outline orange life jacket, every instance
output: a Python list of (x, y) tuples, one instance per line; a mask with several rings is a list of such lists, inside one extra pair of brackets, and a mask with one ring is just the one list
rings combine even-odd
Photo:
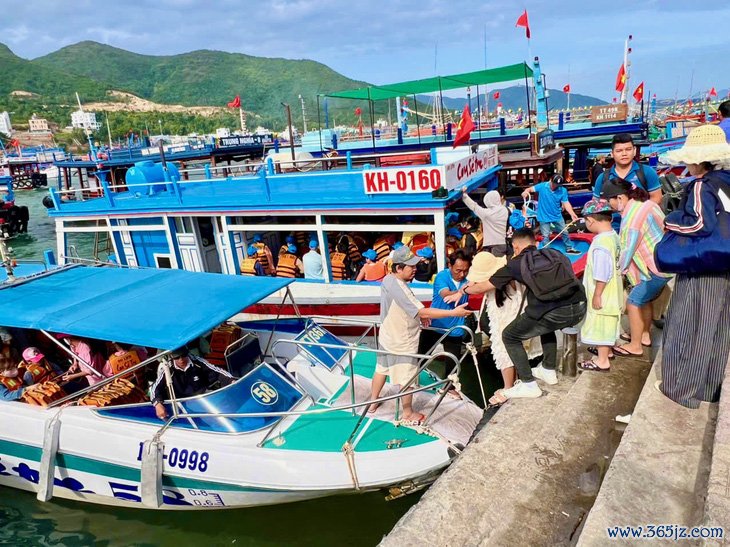
[(4, 376), (0, 376), (0, 383), (4, 386), (10, 391), (15, 391), (23, 387), (24, 383), (22, 377), (22, 373), (23, 372), (19, 371), (18, 376), (13, 378), (8, 377)]
[(257, 274), (255, 266), (260, 260), (258, 254), (254, 257), (250, 257), (246, 259), (242, 260), (240, 265), (242, 274), (247, 275), (256, 276)]
[(386, 273), (386, 267), (384, 263), (379, 261), (370, 263), (366, 263), (363, 267), (365, 273), (364, 278), (367, 281), (379, 281), (385, 277)]
[(280, 256), (288, 252), (288, 244), (283, 244), (280, 248), (278, 254)]
[(42, 365), (34, 363), (30, 363), (23, 361), (19, 366), (19, 375), (24, 375), (26, 371), (30, 373), (33, 379), (33, 384), (41, 383), (53, 374), (51, 370)]
[(414, 254), (418, 251), (428, 246), (431, 246), (432, 240), (431, 233), (426, 232), (422, 232), (414, 235), (411, 239), (409, 243), (411, 250)]
[(257, 250), (256, 256), (260, 261), (265, 272), (269, 272), (271, 267), (269, 263), (268, 257), (266, 252), (266, 248), (267, 248), (266, 244), (262, 242), (252, 244)]
[(295, 278), (297, 271), (297, 256), (287, 251), (279, 256), (279, 260), (276, 272), (276, 277), (289, 278)]
[(116, 374), (134, 366), (141, 362), (140, 358), (136, 351), (130, 350), (120, 354), (116, 352), (109, 357), (109, 363), (113, 374)]
[(345, 268), (346, 270), (345, 261), (346, 256), (344, 253), (332, 252), (330, 256), (332, 271), (333, 280), (345, 280)]
[(470, 232), (464, 235), (460, 241), (460, 248), (466, 248), (467, 244), (467, 236), (470, 235), (474, 237), (476, 243), (476, 247), (478, 250), (482, 248), (483, 239), (483, 235), (481, 231), (477, 229), (477, 231)]
[(390, 253), (391, 247), (386, 238), (380, 238), (374, 243), (373, 248), (377, 254), (376, 260), (381, 260), (387, 257)]

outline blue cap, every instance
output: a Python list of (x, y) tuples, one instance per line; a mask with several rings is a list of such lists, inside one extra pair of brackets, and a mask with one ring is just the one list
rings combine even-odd
[(393, 250), (399, 249), (400, 248), (404, 246), (404, 243), (401, 241), (396, 241), (393, 246)]
[(450, 212), (445, 215), (445, 220), (447, 223), (456, 222), (459, 220), (459, 213), (455, 212)]
[(377, 253), (374, 249), (369, 249), (362, 253), (362, 256), (373, 261), (377, 260)]
[(286, 237), (286, 243), (289, 244), (293, 244), (295, 243), (295, 239), (294, 236), (290, 235)]
[(451, 236), (453, 237), (460, 238), (463, 236), (462, 235), (461, 231), (457, 228), (450, 228), (447, 232), (447, 236)]
[(262, 241), (262, 236), (259, 234), (255, 234), (253, 237), (253, 241), (254, 243), (258, 243)]
[(310, 240), (309, 244), (309, 248), (312, 249), (316, 249), (318, 246), (318, 242), (315, 240)]
[(295, 254), (297, 250), (297, 247), (293, 244), (289, 243), (287, 247), (288, 252)]
[(258, 251), (256, 247), (250, 244), (247, 250), (247, 253), (249, 256), (256, 255)]
[(426, 246), (416, 252), (416, 255), (419, 256), (423, 258), (430, 259), (434, 257), (434, 252), (432, 248), (427, 246)]

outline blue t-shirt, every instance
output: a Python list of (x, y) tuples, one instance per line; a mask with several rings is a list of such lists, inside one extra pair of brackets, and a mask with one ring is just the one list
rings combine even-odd
[(726, 140), (729, 144), (730, 142), (730, 118), (725, 118), (720, 121), (719, 126), (721, 128), (724, 130), (726, 136)]
[[(661, 189), (661, 183), (658, 176), (653, 168), (643, 165), (633, 160), (631, 169), (624, 179), (630, 183), (637, 187), (643, 187), (637, 175), (639, 168), (643, 169), (647, 187), (646, 190), (650, 192)], [(593, 194), (594, 198), (599, 198), (602, 188), (605, 171), (599, 175), (596, 180), (594, 185)], [(615, 165), (609, 170), (609, 181), (618, 177), (615, 170)]]
[[(465, 304), (468, 300), (468, 296), (464, 294), (457, 304), (447, 304), (444, 300), (440, 293), (444, 289), (451, 291), (455, 291), (463, 287), (467, 282), (466, 278), (457, 284), (454, 280), (449, 269), (447, 268), (436, 275), (433, 286), (433, 296), (430, 308), (452, 310), (458, 305)], [(445, 317), (447, 318), (431, 319), (431, 325), (436, 328), (447, 329), (456, 326), (463, 325), (465, 321), (463, 317)], [(458, 329), (451, 332), (450, 336), (457, 337), (462, 336), (466, 333), (462, 329)]]
[(305, 254), (302, 259), (304, 270), (304, 275), (305, 279), (311, 279), (324, 280), (324, 273), (322, 261), (322, 256), (315, 251), (311, 250)]
[(538, 222), (543, 223), (556, 222), (563, 219), (562, 212), (562, 203), (568, 202), (568, 193), (565, 187), (559, 186), (553, 192), (550, 182), (542, 182), (537, 184), (533, 187), (538, 196), (537, 217)]

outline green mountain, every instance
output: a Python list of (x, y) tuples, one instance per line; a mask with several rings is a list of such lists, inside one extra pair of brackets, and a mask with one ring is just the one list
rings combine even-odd
[(196, 106), (224, 106), (237, 95), (241, 95), (243, 107), (260, 115), (263, 120), (283, 120), (282, 101), (291, 104), (294, 112), (300, 112), (298, 95), (304, 96), (310, 117), (316, 116), (316, 94), (361, 86), (366, 84), (349, 79), (320, 63), (308, 60), (295, 60), (256, 57), (242, 54), (203, 50), (170, 56), (156, 56), (142, 55), (94, 42), (84, 41), (31, 61), (34, 66), (76, 75), (96, 81), (110, 89), (126, 91), (157, 103)]

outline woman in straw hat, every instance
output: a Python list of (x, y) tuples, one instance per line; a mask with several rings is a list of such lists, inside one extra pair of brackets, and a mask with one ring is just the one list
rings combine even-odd
[[(521, 284), (514, 282), (503, 289), (485, 292), (482, 308), (486, 309), (489, 322), (490, 348), (496, 368), (501, 372), (505, 390), (513, 387), (516, 378), (514, 365), (506, 350), (502, 337), (502, 331), (519, 315), (522, 302), (524, 288)], [(507, 264), (506, 256), (498, 257), (488, 252), (480, 252), (475, 256), (467, 277), (469, 282), (479, 283), (488, 280), (501, 268)], [(529, 358), (532, 359), (542, 354), (539, 336), (525, 343)], [(502, 404), (508, 400), (499, 389), (488, 402), (496, 406)]]
[[(669, 307), (663, 336), (662, 383), (658, 386), (663, 395), (688, 408), (698, 408), (702, 401), (717, 402), (730, 350), (730, 170), (730, 147), (721, 128), (711, 125), (703, 125), (692, 130), (682, 148), (666, 155), (673, 164), (685, 164), (695, 179), (686, 187), (679, 209), (666, 217), (665, 228), (691, 244), (684, 247), (689, 257), (676, 252), (680, 247), (658, 247), (656, 252), (658, 264), (668, 263), (671, 258), (680, 264), (685, 257), (685, 265), (674, 268), (677, 272), (674, 294)], [(702, 252), (707, 241), (712, 241), (716, 251), (711, 254)]]

